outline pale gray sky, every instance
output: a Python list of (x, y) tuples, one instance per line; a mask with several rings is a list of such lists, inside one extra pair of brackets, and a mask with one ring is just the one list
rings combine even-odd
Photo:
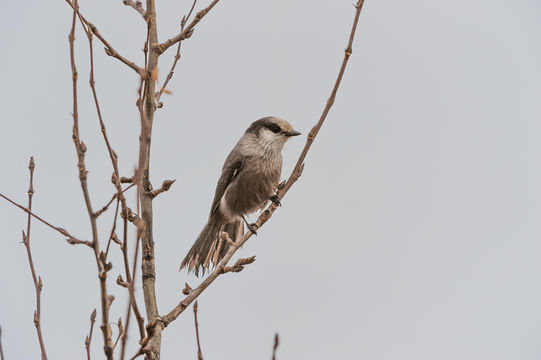
[[(541, 4), (535, 0), (382, 1), (366, 0), (350, 64), (333, 110), (308, 156), (304, 173), (273, 218), (240, 252), (240, 256), (257, 255), (257, 261), (239, 274), (223, 276), (200, 297), (201, 338), (205, 359), (270, 359), (274, 331), (281, 335), (279, 359), (453, 360), (457, 359), (530, 360), (541, 359), (541, 121)], [(159, 312), (167, 312), (179, 301), (185, 280), (195, 286), (194, 277), (178, 270), (179, 263), (205, 223), (219, 171), (226, 155), (251, 121), (269, 115), (284, 117), (305, 135), (321, 113), (338, 70), (354, 13), (351, 0), (222, 0), (183, 45), (183, 55), (169, 89), (175, 93), (166, 97), (155, 121), (151, 172), (155, 186), (170, 178), (178, 179), (171, 191), (155, 200), (155, 229)], [(30, 154), (36, 158), (34, 210), (83, 239), (91, 236), (79, 185), (71, 133), (71, 77), (67, 45), (72, 12), (63, 1), (6, 2), (0, 16), (0, 34), (4, 51), (0, 61), (0, 100), (4, 109), (0, 142), (0, 191), (25, 204)], [(98, 284), (93, 256), (87, 248), (70, 246), (57, 234), (34, 221), (32, 236), (35, 265), (44, 282), (42, 320), (49, 359), (83, 359), (89, 314), (98, 304)], [(34, 292), (21, 236), (26, 214), (0, 201), (0, 217), (2, 223), (0, 321), (6, 359), (39, 359), (39, 349), (32, 320)], [(134, 103), (138, 79), (131, 69), (104, 55), (96, 41), (96, 82), (110, 138), (120, 158), (121, 173), (129, 176), (137, 160), (139, 121)], [(115, 191), (109, 181), (111, 171), (88, 88), (87, 38), (80, 32), (76, 42), (79, 73), (81, 135), (86, 144), (90, 187), (95, 208), (106, 202)], [(141, 64), (145, 27), (138, 14), (118, 1), (80, 1), (81, 9), (120, 52)], [(163, 359), (197, 358), (192, 314), (190, 310), (163, 332)], [(192, 1), (157, 1), (160, 40), (173, 36)], [(112, 320), (125, 315), (126, 293), (112, 281), (123, 270), (115, 248), (109, 288), (117, 298), (111, 309)], [(289, 174), (305, 140), (296, 137), (284, 149), (284, 174)], [(102, 358), (101, 336), (96, 327), (92, 349), (95, 359)], [(160, 59), (162, 81), (175, 53), (172, 49)], [(99, 221), (104, 237), (112, 224), (110, 214)]]

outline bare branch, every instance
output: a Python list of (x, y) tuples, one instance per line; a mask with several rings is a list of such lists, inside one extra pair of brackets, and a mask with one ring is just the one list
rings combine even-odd
[(69, 244), (74, 245), (85, 245), (91, 248), (93, 248), (94, 247), (92, 242), (88, 241), (83, 241), (75, 239), (68, 238), (67, 241)]
[(73, 100), (73, 132), (72, 136), (78, 160), (79, 178), (91, 226), (92, 234), (92, 245), (99, 273), (102, 320), (101, 328), (104, 340), (104, 352), (108, 360), (113, 360), (113, 352), (111, 336), (111, 332), (109, 324), (109, 306), (106, 283), (107, 271), (111, 269), (111, 265), (106, 263), (105, 254), (100, 251), (96, 218), (93, 211), (87, 183), (87, 172), (85, 162), (86, 145), (80, 140), (79, 131), (78, 115), (77, 86), (78, 75), (75, 62), (74, 45), (75, 38), (76, 20), (79, 14), (78, 7), (78, 0), (73, 0), (73, 13), (71, 29), (69, 37), (70, 59), (72, 74)]
[(160, 44), (156, 44), (152, 43), (152, 46), (155, 46), (158, 54), (161, 54), (167, 50), (168, 48), (176, 43), (188, 38), (192, 35), (195, 27), (201, 20), (220, 0), (213, 0), (210, 5), (203, 9), (198, 12), (194, 18), (179, 34), (172, 38)]
[(187, 284), (189, 283), (185, 283), (185, 287), (182, 291), (182, 292), (184, 295), (188, 295), (192, 290), (192, 288)]
[(0, 360), (5, 360), (4, 354), (2, 346), (1, 337), (2, 333), (2, 329), (0, 325)]
[[(279, 190), (278, 195), (282, 199), (293, 184), (301, 175), (304, 168), (304, 160), (308, 151), (332, 106), (348, 61), (352, 51), (352, 44), (357, 27), (358, 21), (364, 0), (358, 0), (354, 19), (344, 57), (343, 61), (329, 99), (319, 120), (309, 134), (304, 148), (295, 167), (292, 172), (285, 185)], [(156, 327), (165, 327), (174, 320), (225, 270), (228, 262), (234, 254), (252, 235), (252, 231), (247, 231), (240, 239), (235, 242), (236, 246), (231, 246), (226, 254), (217, 266), (199, 286), (191, 291), (177, 306), (164, 316), (161, 317), (159, 322), (156, 322)], [(256, 229), (259, 229), (264, 223), (268, 221), (278, 206), (272, 201), (268, 208), (261, 213), (255, 224)]]
[[(130, 294), (129, 305), (127, 308), (126, 319), (126, 330), (122, 336), (121, 345), (121, 360), (124, 360), (127, 340), (128, 330), (130, 319), (130, 310), (133, 308), (138, 311), (137, 305), (134, 307), (130, 305), (135, 301), (134, 292), (134, 281), (137, 267), (137, 263), (140, 240), (144, 229), (138, 228), (136, 239), (136, 244), (134, 253), (133, 257), (132, 270), (132, 279), (131, 283), (127, 283), (127, 287), (131, 287), (129, 294)], [(142, 342), (146, 335), (144, 324), (144, 320), (141, 316), (136, 314), (136, 318), (140, 330), (141, 340)], [(139, 196), (137, 196), (137, 209), (141, 208), (140, 207)]]
[(144, 20), (146, 20), (146, 13), (141, 2), (142, 1), (124, 0), (123, 0), (123, 4), (129, 6), (133, 8), (138, 12), (140, 13)]
[[(47, 360), (47, 357), (42, 333), (41, 324), (41, 293), (43, 285), (42, 282), (41, 277), (37, 276), (34, 265), (31, 251), (30, 242), (31, 221), (32, 217), (30, 213), (28, 213), (26, 234), (22, 231), (23, 242), (25, 246), (35, 289), (36, 299), (36, 309), (34, 313), (34, 321), (40, 346), (42, 360)], [(28, 194), (28, 209), (31, 213), (32, 205), (32, 200), (34, 192), (33, 183), (33, 176), (35, 167), (34, 158), (31, 157), (28, 165), (30, 176)]]
[[(159, 316), (155, 285), (156, 278), (153, 230), (153, 212), (152, 199), (144, 194), (151, 190), (150, 185), (150, 150), (153, 120), (155, 111), (154, 96), (156, 89), (156, 80), (159, 54), (155, 47), (148, 45), (158, 43), (156, 20), (155, 0), (146, 0), (147, 28), (147, 40), (145, 44), (145, 69), (149, 75), (144, 81), (137, 105), (140, 113), (141, 123), (139, 154), (139, 159), (136, 176), (139, 197), (142, 226), (137, 228), (144, 231), (137, 231), (141, 234), (142, 248), (141, 254), (142, 258), (142, 287), (146, 313), (148, 323), (154, 323), (158, 320)], [(147, 357), (151, 359), (160, 359), (161, 341), (161, 329), (153, 329), (151, 334), (147, 324), (147, 345), (142, 345), (141, 349), (147, 351)], [(148, 344), (148, 351), (144, 349)]]
[(201, 349), (199, 333), (199, 327), (197, 315), (198, 307), (198, 303), (196, 300), (193, 307), (194, 314), (194, 318), (195, 326), (196, 336), (198, 351), (198, 360), (203, 360), (203, 357)]
[[(105, 211), (107, 211), (111, 203), (116, 199), (117, 195), (116, 193), (115, 193), (109, 202), (105, 205), (93, 215), (96, 217), (97, 217), (101, 216)], [(117, 201), (117, 208), (118, 210), (118, 205), (119, 201)]]
[(273, 350), (272, 355), (272, 360), (276, 360), (276, 352), (279, 345), (279, 337), (278, 333), (275, 333), (274, 340)]
[[(155, 107), (159, 108), (163, 107), (163, 103), (160, 100), (162, 95), (166, 90), (166, 88), (174, 73), (174, 70), (178, 61), (180, 58), (180, 51), (182, 42), (180, 41), (178, 42), (177, 51), (173, 63), (164, 83), (161, 88), (160, 91), (155, 94)], [(181, 33), (184, 29), (185, 25), (189, 19), (195, 7), (197, 0), (194, 0), (191, 8), (188, 14), (182, 18), (181, 23)]]
[(90, 360), (90, 348), (93, 331), (93, 329), (96, 317), (96, 309), (94, 309), (91, 314), (90, 319), (90, 326), (89, 335), (86, 337), (85, 342), (85, 346), (87, 354), (87, 360)]
[(119, 210), (119, 206), (120, 202), (121, 201), (117, 200), (114, 215), (112, 228), (110, 232), (109, 238), (107, 244), (105, 254), (106, 258), (107, 258), (109, 251), (111, 242), (113, 241), (114, 242), (121, 246), (122, 246), (122, 242), (119, 240), (117, 235), (115, 231), (116, 231), (116, 227)]
[(253, 263), (255, 260), (255, 256), (251, 256), (253, 257), (245, 258), (240, 258), (236, 261), (234, 265), (230, 267), (224, 265), (222, 269), (222, 273), (234, 272), (236, 273), (241, 272), (244, 268), (244, 266)]
[[(124, 196), (124, 192), (136, 184), (132, 184), (125, 189), (122, 189), (118, 165), (118, 157), (116, 153), (113, 149), (109, 140), (99, 103), (95, 85), (94, 68), (93, 39), (92, 35), (94, 30), (89, 31), (85, 29), (89, 43), (90, 63), (90, 67), (89, 84), (91, 88), (99, 122), (104, 141), (112, 164), (113, 170), (112, 183), (115, 185), (117, 192), (114, 197), (118, 198), (112, 229), (110, 233), (104, 258), (105, 263), (111, 241), (117, 237), (115, 233), (118, 210), (118, 203), (120, 202), (122, 206), (123, 230), (123, 240), (121, 248), (122, 250), (126, 276), (128, 283), (132, 283), (132, 278), (130, 272), (128, 259), (127, 224), (129, 218), (128, 214), (132, 212), (127, 206), (126, 200)], [(134, 313), (138, 321), (141, 339), (144, 337), (144, 328), (142, 319), (133, 292), (133, 285), (128, 287), (130, 294), (130, 304), (134, 309)], [(80, 14), (78, 14), (81, 21), (84, 28), (84, 20)], [(113, 199), (102, 209), (102, 210), (107, 208)], [(95, 217), (101, 213), (97, 212)]]
[[(134, 70), (140, 76), (144, 78), (146, 77), (146, 73), (143, 69), (133, 62), (127, 59), (117, 52), (111, 45), (101, 34), (98, 30), (96, 26), (90, 22), (81, 14), (80, 14), (78, 9), (76, 9), (77, 14), (85, 24), (92, 32), (105, 46), (105, 51), (107, 55), (115, 58)], [(69, 0), (65, 0), (73, 9), (74, 4)]]
[(159, 189), (146, 192), (145, 195), (149, 196), (152, 200), (153, 199), (160, 194), (169, 190), (172, 185), (176, 180), (165, 180), (162, 184), (161, 188), (159, 188)]
[(300, 176), (304, 168), (304, 160), (311, 146), (330, 110), (333, 105), (344, 73), (349, 59), (352, 53), (352, 46), (358, 22), (364, 2), (364, 0), (359, 0), (355, 6), (356, 11), (347, 46), (344, 52), (344, 57), (336, 80), (330, 96), (322, 113), (319, 120), (314, 127), (313, 127), (308, 135), (306, 144), (288, 180), (282, 189), (278, 191), (278, 195), (281, 199), (293, 184)]
[(47, 226), (51, 228), (60, 233), (68, 238), (67, 240), (70, 244), (79, 243), (83, 244), (90, 243), (87, 241), (83, 241), (78, 239), (70, 234), (69, 232), (62, 228), (53, 225), (23, 206), (15, 202), (6, 196), (0, 193), (0, 197), (4, 198), (6, 200), (20, 209), (24, 211), (33, 217)]
[[(116, 339), (114, 344), (113, 349), (115, 349), (122, 335), (124, 334), (125, 330), (122, 324), (122, 320), (120, 316), (117, 323), (118, 332), (117, 339)], [(127, 331), (127, 328), (126, 329)]]

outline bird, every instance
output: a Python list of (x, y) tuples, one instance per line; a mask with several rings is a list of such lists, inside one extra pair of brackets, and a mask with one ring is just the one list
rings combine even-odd
[(294, 130), (289, 122), (281, 118), (270, 116), (255, 121), (250, 125), (226, 158), (216, 188), (207, 223), (201, 231), (193, 245), (181, 263), (180, 270), (187, 268), (189, 272), (193, 271), (197, 277), (200, 271), (210, 270), (211, 262), (215, 267), (225, 255), (229, 249), (229, 245), (220, 234), (226, 231), (232, 241), (239, 239), (244, 233), (244, 222), (250, 231), (257, 235), (255, 224), (249, 224), (244, 216), (258, 210), (262, 210), (268, 202), (272, 201), (281, 206), (280, 200), (276, 193), (279, 185), (282, 167), (282, 149), (289, 138), (302, 134)]

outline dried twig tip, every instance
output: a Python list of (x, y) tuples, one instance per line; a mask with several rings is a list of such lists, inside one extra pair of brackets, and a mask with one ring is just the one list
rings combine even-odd
[(185, 283), (185, 287), (182, 291), (183, 294), (185, 295), (189, 295), (191, 293), (192, 289), (187, 283)]
[(275, 333), (274, 339), (273, 352), (272, 356), (272, 360), (276, 360), (276, 352), (279, 345), (279, 337), (278, 333)]
[(244, 266), (253, 263), (255, 260), (255, 256), (252, 256), (248, 258), (241, 258), (236, 261), (234, 265), (230, 267), (226, 266), (223, 267), (223, 273), (232, 272), (238, 273), (244, 269)]

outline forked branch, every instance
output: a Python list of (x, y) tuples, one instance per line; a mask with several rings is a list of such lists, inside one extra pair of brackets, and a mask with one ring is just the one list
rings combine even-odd
[[(134, 293), (133, 279), (130, 272), (128, 257), (128, 242), (127, 238), (128, 228), (127, 230), (128, 214), (132, 212), (127, 205), (126, 199), (123, 192), (135, 184), (130, 185), (127, 189), (122, 189), (118, 164), (118, 157), (112, 146), (108, 137), (106, 127), (103, 118), (98, 98), (95, 84), (94, 69), (93, 32), (87, 29), (85, 29), (89, 43), (90, 65), (89, 83), (93, 96), (98, 119), (101, 131), (111, 162), (113, 170), (112, 182), (117, 190), (116, 197), (122, 206), (123, 232), (123, 240), (121, 248), (123, 253), (125, 272), (127, 282), (133, 284), (127, 287), (132, 300), (130, 303), (133, 308), (138, 324), (141, 340), (144, 336), (144, 323), (135, 298)], [(111, 231), (105, 255), (106, 260), (111, 239), (116, 236), (115, 232), (117, 216), (118, 212), (115, 212), (112, 231)], [(79, 13), (79, 17), (84, 28), (83, 17)], [(111, 203), (109, 202), (105, 208)]]
[(203, 9), (197, 12), (193, 20), (174, 37), (160, 44), (151, 44), (156, 47), (157, 54), (161, 54), (167, 50), (171, 46), (180, 41), (182, 41), (190, 37), (193, 33), (195, 27), (208, 13), (220, 0), (213, 0), (210, 5)]
[[(155, 95), (155, 106), (158, 108), (162, 108), (163, 104), (160, 100), (161, 96), (166, 90), (167, 85), (173, 76), (175, 68), (180, 58), (180, 53), (182, 41), (178, 41), (177, 50), (170, 70), (162, 86), (159, 91)], [(187, 15), (182, 18), (181, 23), (181, 32), (184, 30), (185, 26), (191, 15), (198, 0), (194, 0), (191, 8)]]
[(77, 164), (79, 172), (79, 179), (92, 231), (92, 248), (93, 248), (99, 274), (102, 321), (101, 328), (104, 340), (104, 352), (108, 360), (113, 360), (113, 346), (111, 338), (111, 331), (109, 323), (109, 314), (110, 298), (107, 293), (107, 284), (106, 286), (107, 273), (111, 268), (111, 264), (106, 262), (105, 254), (100, 250), (96, 217), (92, 207), (87, 181), (87, 172), (85, 162), (86, 145), (81, 141), (79, 133), (77, 87), (78, 74), (75, 62), (75, 33), (77, 16), (79, 15), (78, 6), (78, 0), (74, 0), (72, 22), (69, 38), (70, 58), (72, 73), (73, 109), (72, 115), (73, 117), (73, 129), (72, 136), (78, 160)]
[[(108, 56), (112, 56), (131, 68), (136, 72), (142, 77), (144, 78), (146, 77), (146, 73), (143, 68), (140, 67), (132, 61), (129, 60), (116, 51), (112, 46), (101, 34), (98, 30), (96, 26), (89, 21), (80, 13), (78, 8), (74, 11), (76, 11), (78, 16), (80, 16), (81, 20), (103, 44), (105, 47), (105, 51)], [(73, 9), (76, 1), (65, 0)]]

